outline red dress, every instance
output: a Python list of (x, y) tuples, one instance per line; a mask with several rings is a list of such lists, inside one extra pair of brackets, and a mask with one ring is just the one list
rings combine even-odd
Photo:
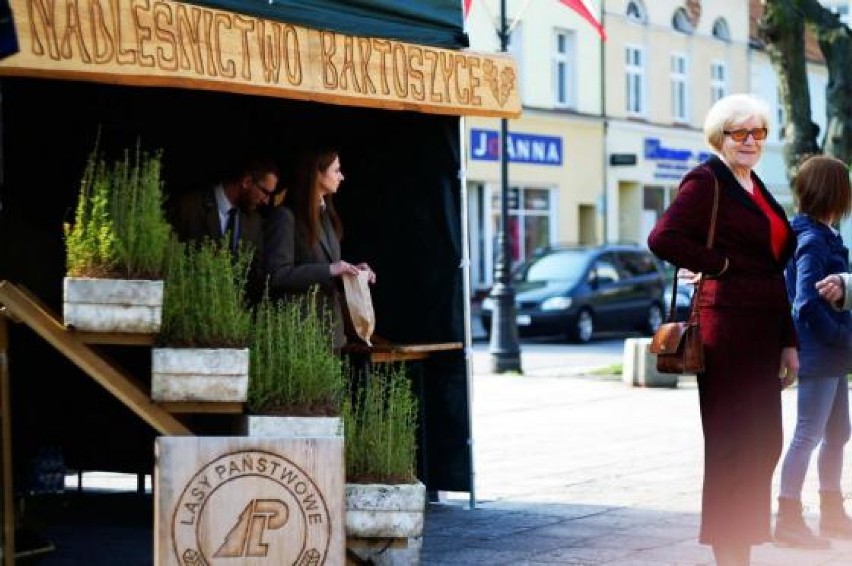
[[(769, 219), (719, 158), (714, 157), (685, 175), (675, 200), (660, 218), (648, 238), (649, 247), (659, 257), (675, 265), (706, 274), (720, 273), (727, 257), (729, 266), (722, 276), (706, 278), (699, 301), (706, 371), (698, 377), (700, 407), (705, 443), (705, 467), (700, 542), (707, 544), (757, 544), (770, 540), (771, 479), (782, 449), (780, 358), (782, 347), (798, 345), (782, 273), (796, 241), (783, 210), (754, 174), (754, 186), (783, 225), (782, 245), (775, 244), (779, 253), (774, 253)], [(720, 193), (715, 242), (712, 251), (705, 247), (712, 207), (714, 181), (710, 169), (719, 181)]]

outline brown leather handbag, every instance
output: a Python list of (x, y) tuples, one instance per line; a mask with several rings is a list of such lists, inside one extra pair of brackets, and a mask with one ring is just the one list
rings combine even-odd
[[(676, 302), (677, 278), (677, 267), (674, 271), (670, 309), (667, 322), (661, 325), (655, 333), (650, 344), (649, 351), (657, 356), (657, 372), (676, 375), (704, 373), (704, 352), (700, 329), (700, 311), (698, 303), (704, 279), (703, 275), (699, 281), (691, 302), (689, 319), (683, 323), (674, 321)], [(719, 186), (714, 174), (714, 199), (706, 247), (712, 248), (714, 240), (719, 198)]]

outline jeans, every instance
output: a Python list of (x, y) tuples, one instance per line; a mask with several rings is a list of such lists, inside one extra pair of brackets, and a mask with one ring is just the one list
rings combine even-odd
[(781, 476), (780, 496), (789, 499), (800, 499), (803, 484), (812, 452), (821, 441), (818, 463), (819, 486), (821, 491), (841, 491), (840, 483), (843, 465), (843, 449), (850, 436), (850, 424), (847, 380), (845, 376), (837, 377), (804, 378), (798, 384), (797, 421), (794, 435), (784, 459)]

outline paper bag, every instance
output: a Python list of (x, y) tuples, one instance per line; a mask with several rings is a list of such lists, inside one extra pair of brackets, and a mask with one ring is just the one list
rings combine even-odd
[(354, 332), (371, 347), (370, 339), (375, 328), (375, 316), (368, 282), (369, 270), (362, 270), (356, 275), (346, 275), (342, 277), (347, 308)]

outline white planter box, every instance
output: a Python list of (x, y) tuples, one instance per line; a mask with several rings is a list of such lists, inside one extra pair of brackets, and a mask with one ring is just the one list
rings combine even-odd
[(156, 401), (246, 402), (248, 383), (249, 353), (247, 349), (156, 348), (152, 350), (152, 374), (151, 397)]
[(423, 531), (425, 503), (425, 485), (420, 482), (414, 484), (391, 485), (377, 484), (346, 484), (346, 536), (361, 537), (398, 538), (419, 537)]
[(68, 277), (64, 278), (64, 303), (63, 312), (65, 325), (83, 331), (131, 333), (157, 333), (160, 329), (162, 313), (163, 289), (163, 281), (77, 278)]
[(251, 415), (245, 417), (245, 436), (269, 438), (298, 438), (309, 437), (313, 438), (332, 437), (343, 437), (343, 422), (341, 417), (313, 417), (307, 416), (303, 417), (285, 416)]

